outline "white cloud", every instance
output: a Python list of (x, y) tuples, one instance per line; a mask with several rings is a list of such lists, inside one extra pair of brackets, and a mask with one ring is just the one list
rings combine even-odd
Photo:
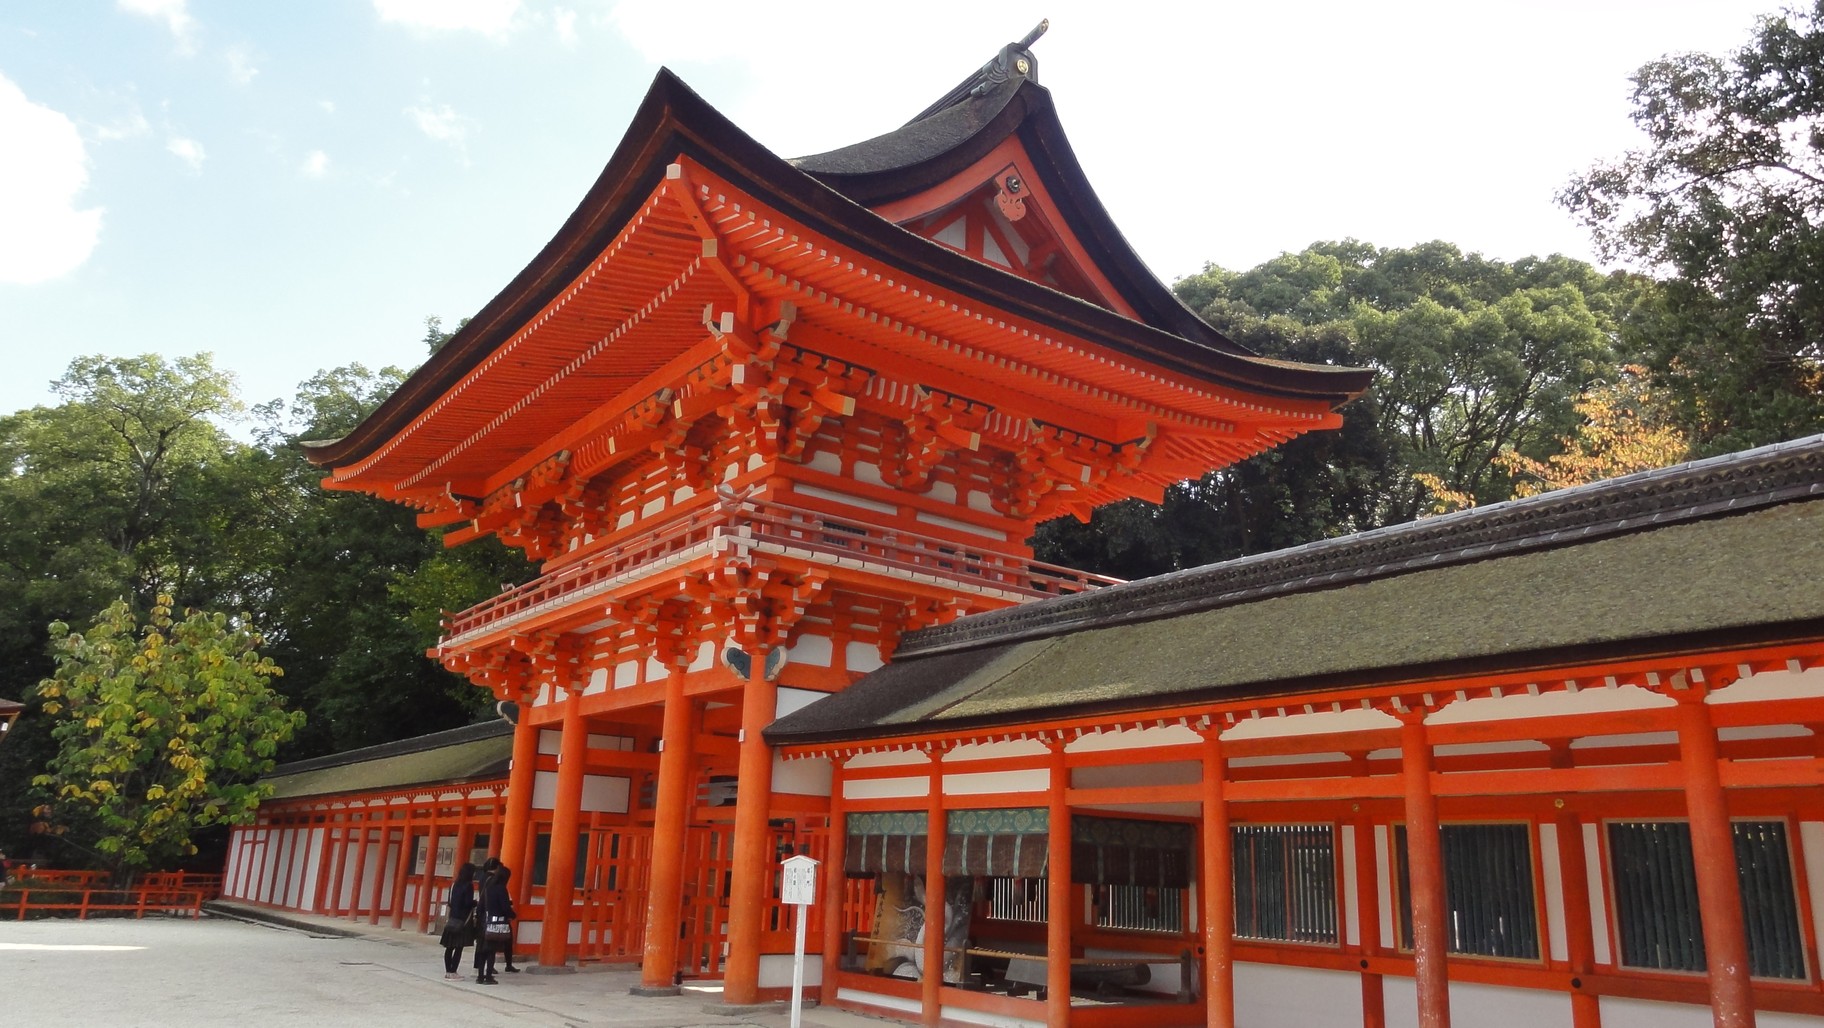
[(374, 0), (374, 7), (381, 21), (396, 23), (415, 29), (441, 31), (471, 31), (495, 38), (501, 38), (510, 33), (521, 5), (520, 0)]
[(10, 144), (0, 150), (0, 282), (27, 285), (58, 278), (83, 264), (98, 243), (102, 208), (76, 209), (76, 197), (88, 183), (87, 155), (80, 135), (68, 116), (30, 101), (14, 83), (0, 75), (0, 137)]
[(326, 99), (318, 101), (318, 107), (327, 114), (333, 115), (336, 111), (336, 104), (331, 100)]
[(552, 13), (553, 24), (561, 44), (567, 47), (574, 47), (578, 39), (576, 28), (578, 13), (574, 10), (560, 7), (554, 9)]
[(307, 156), (299, 170), (302, 176), (313, 179), (321, 179), (326, 176), (330, 161), (328, 156), (323, 150), (313, 150)]
[(206, 157), (203, 146), (194, 139), (174, 135), (166, 144), (167, 151), (184, 161), (194, 171), (200, 171)]
[(457, 113), (449, 105), (445, 104), (434, 108), (423, 106), (407, 108), (404, 113), (412, 119), (421, 132), (431, 139), (451, 144), (461, 149), (471, 128), (476, 127), (473, 120)]
[(152, 128), (150, 123), (140, 111), (136, 109), (128, 114), (108, 123), (93, 127), (92, 131), (95, 139), (102, 142), (109, 142), (142, 137), (151, 134)]
[(163, 21), (175, 39), (179, 53), (187, 56), (195, 52), (197, 23), (187, 10), (187, 0), (116, 0), (120, 10)]
[(254, 55), (250, 47), (244, 44), (237, 44), (227, 49), (224, 55), (231, 79), (238, 85), (247, 86), (259, 73), (259, 69), (255, 64)]

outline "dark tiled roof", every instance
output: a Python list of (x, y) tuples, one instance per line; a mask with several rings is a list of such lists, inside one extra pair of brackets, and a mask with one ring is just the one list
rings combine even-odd
[(1824, 435), (982, 615), (908, 636), (891, 664), (839, 693), (775, 723), (766, 734), (775, 743), (828, 741), (1033, 719), (1425, 677), (1447, 671), (1494, 671), (1718, 643), (1824, 637), (1824, 502), (1824, 462)]
[(280, 765), (260, 780), (274, 787), (273, 800), (338, 793), (375, 791), (441, 782), (468, 781), (503, 776), (511, 757), (513, 726), (499, 719), (455, 729)]

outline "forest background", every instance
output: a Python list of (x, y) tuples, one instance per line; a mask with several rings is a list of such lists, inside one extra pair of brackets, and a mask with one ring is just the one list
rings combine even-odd
[[(1824, 10), (1824, 4), (1767, 21), (1736, 54), (1668, 56), (1636, 73), (1635, 120), (1649, 142), (1570, 179), (1560, 202), (1594, 232), (1602, 255), (1639, 270), (1606, 272), (1562, 256), (1495, 262), (1441, 240), (1392, 250), (1353, 240), (1317, 243), (1240, 273), (1212, 266), (1174, 285), (1179, 298), (1230, 337), (1269, 357), (1374, 367), (1375, 385), (1345, 409), (1344, 424), (1172, 488), (1163, 504), (1114, 503), (1083, 524), (1067, 519), (1043, 524), (1033, 542), (1041, 560), (1134, 579), (1415, 519), (1436, 513), (1824, 431)], [(407, 376), (409, 368), (326, 368), (287, 397), (247, 406), (231, 373), (204, 353), (172, 361), (156, 356), (78, 358), (55, 385), (56, 403), (0, 416), (0, 696), (28, 701), (0, 754), (0, 850), (63, 865), (82, 862), (53, 837), (33, 834), (34, 777), (57, 749), (36, 686), (52, 672), (52, 623), (86, 624), (118, 599), (143, 612), (170, 596), (176, 607), (243, 614), (284, 676), (273, 684), (306, 720), (279, 756), (293, 760), (459, 726), (492, 714), (489, 694), (426, 659), (446, 610), (460, 610), (535, 575), (538, 568), (492, 538), (445, 550), (439, 532), (418, 530), (409, 510), (365, 496), (325, 491), (300, 442), (345, 435)], [(424, 335), (427, 356), (450, 338), (434, 317)], [(213, 871), (221, 857), (205, 844), (195, 864)]]

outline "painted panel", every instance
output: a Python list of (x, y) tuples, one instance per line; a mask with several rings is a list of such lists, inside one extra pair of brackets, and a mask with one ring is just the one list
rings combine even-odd
[(561, 731), (551, 729), (541, 729), (539, 733), (538, 748), (538, 754), (557, 756), (561, 750)]
[(1378, 891), (1378, 908), (1380, 919), (1380, 939), (1384, 945), (1396, 938), (1394, 931), (1394, 898), (1392, 894), (1392, 869), (1387, 826), (1377, 826), (1373, 828), (1375, 855), (1375, 878)]
[(639, 679), (640, 661), (623, 661), (615, 665), (612, 688), (619, 689), (630, 687), (638, 683)]
[(531, 806), (534, 810), (554, 810), (557, 785), (557, 772), (535, 771)]

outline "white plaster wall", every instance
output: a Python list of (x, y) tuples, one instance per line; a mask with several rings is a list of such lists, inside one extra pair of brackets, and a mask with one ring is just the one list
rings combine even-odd
[[(1452, 1028), (1500, 1028), (1569, 1026), (1571, 1022), (1570, 1000), (1567, 994), (1542, 990), (1503, 987), (1452, 981), (1449, 987)], [(1384, 978), (1386, 1024), (1405, 1025), (1418, 1023), (1416, 986), (1410, 978)], [(1359, 1025), (1359, 992), (1355, 1017)], [(1604, 1017), (1604, 1028), (1615, 1028)]]
[[(781, 718), (796, 712), (825, 697), (827, 693), (789, 687), (780, 687), (776, 694), (776, 716)], [(796, 645), (794, 645), (793, 659), (796, 659)]]
[(636, 660), (622, 661), (615, 666), (612, 687), (618, 690), (636, 685), (639, 679), (640, 662)]
[(1221, 734), (1224, 740), (1284, 737), (1351, 731), (1365, 731), (1399, 727), (1399, 721), (1390, 714), (1381, 711), (1356, 708), (1346, 708), (1341, 710), (1293, 713), (1282, 716), (1253, 718), (1241, 721)]
[(1510, 695), (1484, 697), (1453, 701), (1425, 718), (1428, 725), (1454, 724), (1478, 721), (1496, 721), (1517, 718), (1621, 711), (1669, 707), (1677, 701), (1634, 685), (1622, 685), (1580, 689), (1576, 692), (1560, 691), (1530, 695), (1522, 691)]
[(831, 666), (833, 658), (833, 643), (829, 637), (821, 635), (805, 634), (794, 639), (789, 649), (789, 660), (802, 665), (827, 668)]
[(1705, 701), (1714, 704), (1775, 699), (1797, 699), (1824, 696), (1824, 665), (1800, 672), (1782, 671), (1761, 673), (1745, 677), (1725, 688), (1708, 695)]
[(321, 871), (322, 842), (324, 833), (321, 828), (311, 828), (304, 832), (301, 866), (297, 890), (294, 894), (293, 906), (301, 910), (315, 910), (316, 887)]
[(880, 656), (878, 646), (872, 643), (850, 641), (845, 648), (845, 666), (847, 670), (858, 672), (867, 672), (880, 668), (884, 663)]
[(860, 754), (853, 757), (844, 764), (845, 768), (854, 769), (927, 764), (929, 760), (928, 756), (919, 750), (891, 750)]
[(230, 898), (244, 898), (239, 877), (243, 864), (243, 841), (246, 837), (246, 829), (239, 827), (231, 829), (229, 850), (223, 869), (224, 895)]
[(976, 795), (996, 793), (1048, 792), (1050, 777), (1047, 769), (977, 773), (953, 774), (943, 776), (943, 789), (946, 795)]
[[(1239, 962), (1234, 965), (1235, 1001), (1235, 1023), (1253, 1028), (1361, 1028), (1360, 977), (1355, 973)], [(1404, 1022), (1389, 1016), (1388, 1025), (1417, 1023), (1411, 1020)], [(1388, 979), (1389, 992), (1394, 979)]]
[(1802, 822), (1797, 826), (1799, 851), (1797, 856), (1804, 866), (1810, 898), (1810, 905), (1814, 923), (1813, 944), (1824, 939), (1824, 822)]
[(779, 794), (802, 795), (828, 797), (832, 792), (833, 774), (831, 762), (824, 758), (807, 758), (788, 760), (775, 756), (773, 763), (773, 777), (772, 792)]
[(1544, 887), (1546, 914), (1546, 930), (1549, 957), (1553, 960), (1568, 960), (1563, 877), (1559, 856), (1558, 830), (1556, 824), (1544, 823), (1538, 826), (1541, 876)]
[(1599, 824), (1587, 823), (1582, 826), (1585, 855), (1586, 879), (1586, 894), (1590, 899), (1589, 903), (1592, 927), (1594, 961), (1598, 966), (1612, 963), (1607, 898), (1603, 877), (1603, 863), (1599, 839)]
[(1106, 731), (1087, 734), (1068, 743), (1065, 751), (1070, 753), (1083, 753), (1196, 743), (1202, 740), (1196, 732), (1185, 726), (1176, 724), (1123, 731)]
[(944, 757), (946, 764), (955, 764), (978, 760), (1018, 757), (1044, 757), (1048, 752), (1044, 743), (1034, 739), (1009, 739), (1007, 740), (968, 744), (956, 747), (948, 752)]
[[(761, 988), (789, 988), (793, 983), (794, 954), (761, 954), (759, 961), (758, 981)], [(803, 984), (807, 988), (821, 984), (822, 961), (814, 954), (806, 954)]]
[(843, 784), (843, 794), (846, 800), (925, 797), (928, 792), (929, 779), (925, 777), (845, 780)]
[(538, 746), (538, 753), (545, 755), (557, 755), (561, 748), (561, 731), (553, 729), (541, 729), (539, 733)]
[(1358, 886), (1358, 877), (1355, 872), (1357, 855), (1357, 836), (1355, 825), (1339, 825), (1341, 852), (1340, 871), (1344, 908), (1344, 940), (1347, 945), (1359, 945), (1361, 940), (1360, 910)]
[(351, 839), (342, 848), (342, 857), (343, 869), (338, 888), (339, 889), (338, 906), (342, 909), (352, 909), (355, 893), (354, 870), (362, 848), (356, 841)]
[[(583, 780), (580, 810), (592, 812), (626, 813), (629, 808), (630, 778), (618, 776), (585, 775)], [(553, 790), (555, 787), (555, 776), (553, 776)]]
[[(1603, 1028), (1710, 1028), (1714, 1021), (1707, 1006), (1604, 996), (1598, 1001)], [(1756, 1011), (1755, 1019), (1758, 1028), (1818, 1028), (1819, 1019), (1802, 1015)]]
[(590, 673), (589, 680), (583, 691), (583, 695), (593, 695), (607, 691), (608, 685), (608, 676), (606, 668), (595, 668)]

